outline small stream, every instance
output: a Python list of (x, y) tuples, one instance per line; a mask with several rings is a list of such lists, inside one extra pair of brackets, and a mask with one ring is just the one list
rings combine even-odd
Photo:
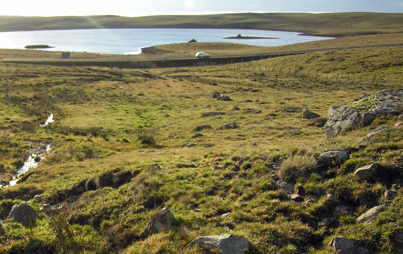
[[(51, 150), (51, 144), (43, 144), (33, 152), (25, 161), (23, 165), (23, 166), (18, 169), (17, 170), (17, 174), (13, 176), (13, 178), (8, 184), (2, 185), (0, 183), (0, 188), (4, 187), (8, 187), (16, 185), (18, 181), (20, 176), (26, 173), (30, 170), (36, 168), (41, 161), (45, 159), (46, 154)], [(45, 127), (51, 123), (54, 122), (54, 118), (52, 112), (49, 117), (46, 120), (44, 124), (40, 124), (40, 127)]]

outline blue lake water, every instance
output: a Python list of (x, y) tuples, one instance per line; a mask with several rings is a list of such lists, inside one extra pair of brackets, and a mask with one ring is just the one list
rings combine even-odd
[[(26, 45), (41, 44), (46, 44), (55, 47), (47, 50), (56, 51), (88, 52), (114, 54), (133, 54), (140, 53), (140, 48), (157, 45), (186, 42), (192, 39), (202, 42), (227, 42), (261, 46), (277, 46), (328, 39), (321, 37), (300, 35), (296, 32), (257, 30), (229, 29), (195, 29), (164, 28), (148, 29), (92, 29), (70, 30), (32, 31), (10, 32), (0, 32), (0, 48), (23, 49)], [(265, 37), (275, 37), (279, 39), (233, 39), (229, 40), (224, 38), (238, 35), (242, 33), (242, 36)]]

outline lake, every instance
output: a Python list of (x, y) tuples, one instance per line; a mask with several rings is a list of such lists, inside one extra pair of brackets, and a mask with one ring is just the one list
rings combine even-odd
[[(192, 39), (202, 42), (224, 42), (239, 43), (260, 46), (277, 46), (328, 39), (332, 39), (321, 37), (300, 35), (296, 32), (257, 30), (229, 29), (190, 29), (168, 28), (158, 28), (148, 29), (91, 29), (69, 30), (31, 31), (5, 32), (0, 32), (0, 48), (22, 49), (27, 45), (46, 44), (55, 48), (45, 50), (58, 51), (89, 52), (111, 54), (135, 54), (140, 53), (141, 48), (157, 45), (186, 42)], [(243, 36), (258, 37), (274, 37), (279, 39), (225, 39), (223, 38), (237, 36), (239, 33)]]

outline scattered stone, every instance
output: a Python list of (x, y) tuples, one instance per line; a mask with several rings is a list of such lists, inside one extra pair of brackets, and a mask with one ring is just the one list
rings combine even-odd
[(400, 128), (398, 127), (403, 127), (403, 122), (397, 122), (395, 125), (395, 127)]
[(341, 237), (334, 237), (329, 244), (334, 252), (340, 254), (368, 254), (369, 252), (364, 248), (357, 246), (357, 243), (353, 240), (347, 238)]
[(303, 112), (303, 118), (308, 119), (312, 119), (319, 118), (320, 116), (320, 115), (307, 109), (304, 109)]
[(362, 223), (367, 222), (375, 218), (379, 213), (385, 209), (385, 206), (381, 205), (379, 206), (377, 206), (370, 209), (366, 212), (358, 217), (356, 221), (358, 222), (356, 223)]
[(242, 237), (229, 234), (223, 234), (225, 235), (208, 236), (204, 237), (200, 237), (191, 242), (186, 248), (190, 248), (196, 245), (200, 245), (211, 250), (219, 250), (221, 254), (246, 254), (251, 245), (249, 241)]
[(325, 167), (333, 167), (339, 165), (340, 165), (350, 158), (350, 156), (347, 150), (329, 150), (320, 154), (317, 160), (318, 166)]
[(42, 196), (40, 195), (36, 195), (35, 194), (34, 199), (37, 203), (40, 203), (42, 200)]
[(294, 186), (291, 184), (280, 180), (278, 181), (277, 182), (277, 187), (282, 191), (287, 194), (291, 194), (294, 193)]
[(239, 126), (235, 123), (237, 122), (231, 122), (233, 123), (229, 123), (224, 125), (219, 128), (219, 130), (235, 129), (237, 129)]
[(217, 98), (216, 99), (220, 97), (220, 93), (216, 91), (214, 91), (212, 95), (213, 98)]
[(394, 199), (396, 197), (397, 193), (396, 191), (388, 190), (386, 192), (385, 190), (384, 196), (386, 201), (390, 201)]
[(228, 96), (224, 95), (220, 95), (218, 99), (218, 100), (225, 101), (232, 101), (232, 99)]
[(286, 107), (282, 107), (281, 110), (282, 111), (288, 113), (294, 113), (301, 112), (302, 110), (302, 108), (295, 106), (284, 106)]
[(237, 111), (241, 109), (237, 106), (234, 106), (232, 110), (235, 111)]
[(376, 163), (374, 163), (358, 168), (354, 173), (354, 175), (362, 180), (370, 180), (374, 179), (378, 172), (378, 170), (380, 167), (380, 165)]
[(206, 113), (202, 113), (202, 117), (207, 117), (218, 116), (225, 115), (225, 113), (223, 112), (204, 112)]
[(259, 114), (263, 111), (255, 109), (248, 108), (243, 111), (247, 114)]
[(196, 144), (189, 142), (184, 143), (181, 147), (184, 148), (188, 148), (196, 146)]
[(295, 202), (303, 202), (304, 200), (304, 198), (300, 196), (301, 195), (294, 193), (296, 194), (292, 194), (290, 197), (291, 200)]
[(199, 125), (201, 126), (197, 126), (192, 130), (195, 132), (197, 132), (205, 130), (211, 129), (213, 128), (209, 125)]
[(159, 233), (164, 231), (167, 230), (172, 227), (175, 223), (176, 222), (174, 217), (170, 210), (167, 208), (163, 208), (162, 210), (152, 216), (149, 222), (146, 230), (145, 233), (147, 236), (153, 234)]
[(12, 219), (25, 225), (31, 225), (35, 223), (37, 216), (37, 215), (33, 208), (26, 203), (25, 202), (20, 204), (15, 204), (12, 208), (7, 218), (8, 219)]
[(221, 218), (225, 218), (229, 216), (230, 216), (231, 212), (228, 212), (223, 214), (222, 213)]
[(348, 207), (343, 205), (340, 205), (335, 207), (335, 211), (338, 213), (348, 213), (348, 209), (349, 211)]
[(151, 164), (148, 166), (148, 170), (153, 171), (160, 171), (161, 169), (160, 165), (156, 163), (155, 164)]
[(215, 170), (221, 170), (223, 167), (220, 165), (214, 165), (211, 167)]
[(362, 143), (363, 143), (371, 139), (372, 137), (377, 135), (381, 133), (390, 130), (386, 127), (384, 126), (379, 128), (378, 128), (372, 132), (365, 136), (361, 142)]

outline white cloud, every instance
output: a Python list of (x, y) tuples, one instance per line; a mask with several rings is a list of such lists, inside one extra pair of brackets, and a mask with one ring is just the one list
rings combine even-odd
[(185, 6), (186, 8), (190, 8), (194, 7), (195, 3), (194, 5), (194, 0), (185, 0)]

